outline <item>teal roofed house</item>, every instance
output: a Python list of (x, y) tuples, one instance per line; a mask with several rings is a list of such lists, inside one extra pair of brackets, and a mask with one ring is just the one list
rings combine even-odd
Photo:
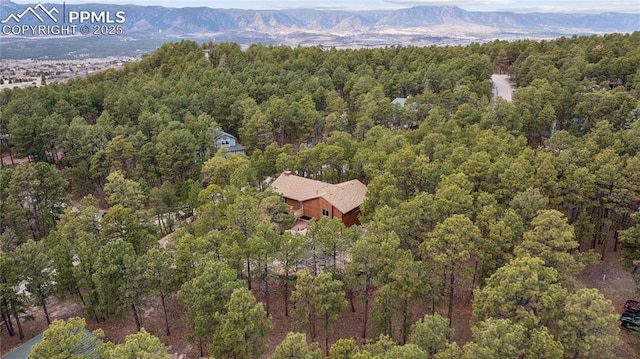
[(392, 105), (399, 105), (400, 107), (404, 107), (405, 104), (407, 99), (406, 98), (398, 97), (391, 102)]
[(1, 357), (0, 359), (23, 359), (27, 358), (30, 353), (31, 353), (32, 347), (39, 343), (43, 340), (43, 333), (40, 333), (31, 339), (7, 354)]
[[(101, 357), (96, 353), (94, 353), (96, 346), (100, 344), (101, 340), (95, 337), (91, 332), (86, 329), (83, 329), (84, 335), (76, 350), (73, 354), (89, 358), (96, 358)], [(25, 359), (29, 357), (34, 346), (43, 341), (44, 336), (44, 332), (37, 335), (12, 351), (4, 355), (0, 359)]]
[(246, 154), (246, 148), (238, 142), (236, 137), (226, 132), (222, 132), (216, 139), (216, 147), (219, 148), (226, 147), (228, 152), (229, 153), (233, 154), (237, 153)]

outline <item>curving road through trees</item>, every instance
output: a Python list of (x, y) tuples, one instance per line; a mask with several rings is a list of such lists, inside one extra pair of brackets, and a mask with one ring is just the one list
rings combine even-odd
[(494, 97), (501, 97), (510, 102), (512, 101), (512, 95), (514, 90), (511, 85), (509, 75), (501, 74), (492, 74), (491, 78), (493, 85), (493, 91)]

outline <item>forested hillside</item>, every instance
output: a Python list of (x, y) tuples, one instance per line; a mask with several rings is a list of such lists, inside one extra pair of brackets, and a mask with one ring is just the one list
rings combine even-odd
[[(583, 267), (621, 249), (625, 267), (640, 281), (640, 31), (632, 34), (565, 38), (549, 41), (494, 42), (463, 47), (393, 47), (349, 50), (253, 45), (243, 52), (238, 44), (181, 42), (166, 45), (137, 62), (72, 82), (0, 92), (3, 165), (1, 170), (0, 303), (3, 336), (23, 335), (22, 324), (30, 307), (50, 321), (46, 304), (54, 297), (72, 299), (83, 306), (87, 320), (99, 323), (133, 317), (140, 331), (143, 313), (154, 299), (167, 330), (154, 334), (164, 342), (175, 327), (186, 327), (199, 354), (219, 358), (442, 358), (616, 358), (619, 322), (609, 299), (575, 280)], [(346, 228), (336, 220), (311, 221), (306, 235), (288, 232), (294, 219), (283, 199), (267, 186), (285, 169), (304, 177), (335, 183), (357, 179), (369, 186), (358, 226)], [(467, 343), (453, 341), (449, 319), (456, 320), (456, 301), (473, 290), (472, 337)], [(331, 342), (328, 335), (340, 321), (343, 308), (362, 310), (359, 337)], [(263, 340), (274, 329), (273, 308), (283, 308), (295, 328), (274, 351)], [(508, 73), (517, 84), (512, 103), (492, 96), (491, 73)], [(230, 155), (215, 142), (223, 131), (238, 136), (248, 155)], [(130, 339), (134, 350), (165, 353), (168, 349), (142, 331), (149, 345)], [(184, 309), (184, 323), (175, 323), (166, 302), (177, 299)], [(101, 348), (112, 357), (123, 347)], [(395, 97), (407, 98), (404, 106), (391, 104)], [(49, 341), (46, 349), (55, 351), (59, 342)], [(279, 307), (268, 301), (277, 292)]]

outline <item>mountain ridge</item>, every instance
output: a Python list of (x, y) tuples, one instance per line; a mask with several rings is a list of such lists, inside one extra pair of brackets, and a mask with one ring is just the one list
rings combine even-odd
[[(340, 47), (407, 45), (459, 44), (488, 41), (499, 39), (513, 40), (522, 38), (545, 39), (563, 36), (612, 33), (626, 33), (640, 30), (640, 14), (620, 13), (586, 14), (491, 12), (468, 11), (456, 6), (417, 6), (393, 10), (368, 10), (362, 11), (299, 9), (273, 10), (220, 9), (205, 7), (168, 8), (160, 6), (112, 5), (91, 3), (79, 5), (66, 4), (67, 11), (125, 11), (126, 19), (120, 41), (145, 39), (173, 41), (184, 38), (214, 41), (234, 41), (244, 45), (255, 43), (297, 45), (320, 45)], [(0, 19), (6, 19), (12, 14), (20, 14), (28, 5), (16, 4), (8, 0), (1, 0)], [(3, 41), (11, 54), (11, 44), (30, 39), (3, 35)], [(23, 19), (20, 24), (42, 24), (37, 18)], [(98, 36), (83, 41), (100, 40)], [(45, 3), (47, 7), (60, 5)]]

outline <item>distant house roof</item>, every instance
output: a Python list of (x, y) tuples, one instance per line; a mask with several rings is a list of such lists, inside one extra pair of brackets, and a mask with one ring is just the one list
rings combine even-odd
[(227, 149), (229, 153), (245, 153), (246, 148), (244, 146), (237, 144), (236, 145), (228, 147)]
[(19, 359), (17, 358), (23, 359), (28, 357), (31, 352), (32, 348), (43, 340), (43, 333), (40, 333), (20, 346), (16, 348), (12, 351), (1, 357), (1, 359)]
[(235, 154), (239, 153), (246, 154), (246, 148), (237, 142), (237, 138), (234, 136), (226, 132), (219, 132), (216, 141), (218, 147), (223, 147), (227, 149), (227, 153), (231, 154)]
[(367, 188), (364, 184), (357, 180), (353, 180), (337, 184), (331, 184), (298, 176), (292, 174), (288, 170), (279, 176), (270, 186), (277, 192), (288, 198), (299, 201), (305, 201), (316, 198), (321, 197), (330, 203), (342, 213), (346, 213), (360, 206), (366, 197)]
[(406, 98), (398, 97), (391, 102), (391, 104), (398, 104), (402, 107), (404, 106), (406, 102)]
[[(37, 335), (12, 351), (4, 355), (0, 359), (23, 359), (28, 358), (34, 346), (42, 342), (44, 332)], [(84, 328), (84, 335), (83, 339), (81, 343), (82, 349), (82, 353), (77, 354), (83, 354), (89, 357), (96, 356), (93, 352), (95, 349), (96, 340), (91, 340), (93, 336), (91, 332)]]
[(231, 134), (230, 134), (226, 132), (222, 132), (221, 138), (222, 137), (230, 137), (234, 139), (238, 139), (236, 137)]

